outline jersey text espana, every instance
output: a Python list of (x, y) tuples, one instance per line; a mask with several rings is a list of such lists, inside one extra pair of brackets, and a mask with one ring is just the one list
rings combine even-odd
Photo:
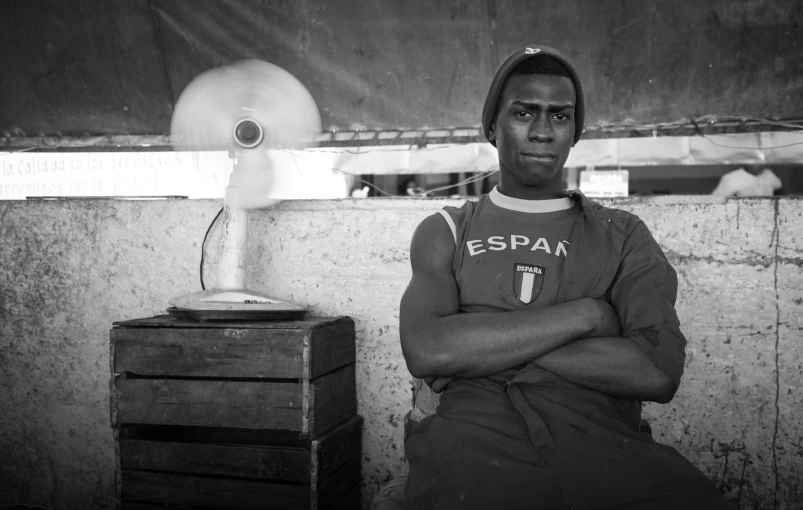
[(506, 197), (495, 188), (489, 194), (481, 196), (477, 202), (468, 202), (459, 208), (446, 207), (444, 211), (453, 222), (456, 246), (453, 268), (459, 291), (460, 312), (480, 312), (511, 311), (555, 304), (564, 261), (572, 248), (568, 240), (575, 220), (580, 213), (569, 197), (552, 200), (530, 201)]

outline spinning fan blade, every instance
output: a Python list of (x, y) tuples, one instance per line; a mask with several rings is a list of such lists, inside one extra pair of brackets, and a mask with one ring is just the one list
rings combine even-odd
[(321, 129), (320, 115), (312, 97), (303, 85), (291, 74), (278, 66), (258, 60), (244, 60), (204, 72), (193, 80), (182, 93), (176, 105), (171, 124), (171, 141), (177, 150), (226, 150), (235, 155), (235, 164), (226, 193), (226, 205), (237, 208), (265, 207), (280, 201), (273, 193), (279, 174), (274, 171), (269, 149), (295, 149), (313, 144)]
[(171, 141), (177, 150), (244, 150), (243, 146), (237, 142), (234, 133), (238, 123), (244, 119), (250, 119), (260, 126), (264, 135), (258, 147), (262, 149), (287, 149), (298, 148), (314, 142), (321, 129), (321, 120), (315, 101), (303, 85), (292, 74), (277, 66), (260, 60), (244, 60), (204, 72), (193, 80), (182, 93), (176, 105), (171, 124)]

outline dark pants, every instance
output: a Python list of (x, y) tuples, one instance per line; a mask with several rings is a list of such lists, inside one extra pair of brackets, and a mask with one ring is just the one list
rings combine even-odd
[[(422, 420), (405, 443), (405, 452), (411, 466), (405, 493), (405, 508), (412, 510), (435, 509), (507, 509), (651, 509), (716, 510), (730, 508), (711, 481), (671, 447), (656, 443), (649, 433), (641, 433), (626, 424), (615, 407), (606, 405), (606, 397), (594, 392), (562, 388), (524, 388), (523, 394), (529, 408), (524, 416), (511, 399), (507, 387), (474, 380), (452, 384), (442, 396), (437, 415)], [(533, 435), (543, 433), (544, 441)], [(539, 420), (540, 429), (532, 424)]]

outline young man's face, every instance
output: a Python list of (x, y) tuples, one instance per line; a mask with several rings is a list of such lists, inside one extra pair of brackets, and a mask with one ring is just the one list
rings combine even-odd
[(575, 131), (574, 109), (576, 94), (572, 80), (567, 77), (536, 74), (537, 75), (510, 76), (501, 93), (495, 121), (489, 135), (494, 138), (498, 151), (500, 167), (500, 191), (509, 196), (526, 199), (548, 199), (562, 196), (562, 170), (572, 145)]

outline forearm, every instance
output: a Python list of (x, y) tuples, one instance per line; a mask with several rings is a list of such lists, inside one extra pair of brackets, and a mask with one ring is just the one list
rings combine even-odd
[(557, 348), (535, 359), (535, 364), (581, 386), (617, 397), (666, 403), (671, 399), (676, 388), (672, 380), (657, 367), (633, 342), (623, 337), (597, 337), (580, 339)]
[(592, 334), (596, 319), (589, 316), (589, 307), (582, 299), (557, 305), (522, 311), (491, 313), (461, 313), (433, 319), (408, 330), (402, 329), (402, 343), (410, 370), (416, 377), (483, 377), (530, 361), (572, 341)]

